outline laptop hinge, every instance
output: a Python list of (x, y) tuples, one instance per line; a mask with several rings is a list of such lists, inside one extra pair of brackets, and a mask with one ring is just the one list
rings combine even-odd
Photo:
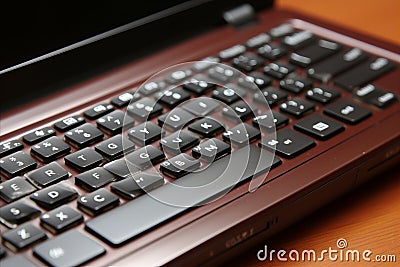
[(243, 4), (239, 6), (228, 10), (223, 13), (223, 17), (227, 23), (235, 27), (243, 27), (253, 23), (256, 21), (256, 16), (254, 8), (249, 4)]

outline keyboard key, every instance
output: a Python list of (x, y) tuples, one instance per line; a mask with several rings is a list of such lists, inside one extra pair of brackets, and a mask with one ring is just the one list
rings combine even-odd
[(357, 87), (361, 86), (369, 82), (378, 78), (392, 70), (397, 66), (392, 62), (385, 58), (375, 58), (377, 59), (372, 59), (366, 62), (361, 64), (337, 77), (334, 81), (335, 84), (345, 89), (350, 91)]
[(163, 131), (161, 127), (150, 121), (148, 121), (134, 127), (128, 131), (128, 135), (129, 139), (140, 145), (147, 145), (161, 139), (165, 132)]
[(74, 209), (67, 205), (63, 205), (49, 212), (42, 215), (40, 219), (40, 222), (42, 226), (54, 234), (62, 232), (70, 228), (79, 224), (84, 221), (83, 215)]
[(234, 103), (228, 107), (224, 107), (222, 110), (222, 115), (235, 121), (244, 121), (255, 116), (254, 114), (257, 112), (257, 108), (253, 107), (250, 107), (246, 102), (242, 101), (237, 101), (239, 102)]
[(78, 151), (65, 157), (64, 159), (66, 164), (74, 168), (79, 171), (85, 171), (91, 169), (100, 165), (103, 161), (104, 160), (102, 156), (97, 152), (90, 148), (85, 148), (83, 149)]
[(304, 91), (305, 90), (309, 89), (313, 86), (313, 82), (311, 80), (300, 78), (288, 78), (284, 80), (282, 80), (279, 82), (280, 88), (292, 93), (297, 94), (298, 94)]
[(145, 97), (127, 106), (127, 111), (129, 115), (134, 117), (142, 121), (144, 121), (148, 119), (150, 119), (162, 113), (163, 109), (161, 105), (156, 103), (155, 101), (149, 98)]
[(245, 123), (242, 123), (228, 130), (222, 134), (223, 138), (226, 142), (229, 142), (234, 144), (240, 146), (246, 145), (257, 139), (261, 138), (261, 132), (257, 129)]
[(275, 63), (270, 63), (269, 65), (265, 66), (263, 70), (265, 74), (277, 79), (282, 79), (292, 72), (296, 69), (292, 66), (278, 62), (273, 62)]
[(230, 67), (226, 66), (223, 67), (218, 65), (218, 66), (213, 67), (208, 70), (208, 75), (210, 78), (222, 83), (226, 83), (232, 80), (235, 76), (239, 75), (239, 72), (236, 70)]
[(6, 142), (0, 144), (0, 157), (3, 157), (10, 154), (23, 149), (24, 147), (23, 143), (20, 141), (16, 139), (14, 140), (13, 140)]
[[(265, 172), (281, 163), (279, 159), (255, 146), (249, 146), (236, 151), (229, 155), (218, 160), (200, 172), (191, 173), (180, 179), (175, 179), (172, 185), (168, 183), (152, 191), (151, 196), (145, 194), (140, 197), (87, 222), (86, 223), (86, 229), (105, 240), (110, 244), (114, 246), (120, 245), (132, 239), (147, 230), (159, 225), (165, 221), (186, 211), (191, 207), (211, 200), (216, 196), (220, 196), (222, 192), (226, 192), (239, 182), (244, 181)], [(115, 218), (119, 219), (118, 227), (115, 227)], [(179, 196), (179, 203), (176, 202), (176, 196)], [(212, 183), (212, 186), (197, 186), (200, 185), (207, 185)], [(188, 187), (196, 191), (186, 189)], [(172, 203), (169, 205), (164, 203)]]
[(13, 177), (24, 174), (25, 173), (31, 170), (36, 168), (37, 164), (37, 162), (23, 152), (19, 151), (1, 159), (0, 160), (0, 172), (8, 177)]
[(273, 87), (268, 87), (266, 88), (261, 90), (261, 92), (255, 92), (253, 98), (254, 102), (264, 105), (267, 103), (271, 106), (277, 105), (279, 103), (286, 100), (289, 94), (282, 90), (279, 90)]
[(211, 67), (215, 65), (215, 63), (219, 63), (220, 61), (221, 60), (217, 57), (208, 57), (198, 61), (197, 61), (193, 64), (192, 69), (193, 71), (198, 72), (202, 72)]
[(25, 196), (35, 191), (37, 189), (23, 178), (21, 177), (16, 177), (1, 183), (0, 184), (0, 197), (5, 201), (9, 203)]
[(382, 89), (377, 87), (377, 86), (370, 84), (368, 84), (368, 85), (356, 90), (353, 94), (353, 97), (359, 99), (365, 103), (373, 105), (379, 108), (384, 108), (397, 101), (397, 98), (395, 94)]
[(168, 176), (175, 179), (179, 178), (189, 173), (194, 171), (200, 167), (200, 161), (199, 161), (184, 153), (182, 153), (178, 155), (165, 161), (160, 164), (160, 168), (161, 172), (162, 172)]
[(300, 98), (293, 98), (293, 99), (286, 102), (280, 105), (280, 110), (283, 112), (287, 113), (296, 117), (300, 117), (313, 110), (314, 110), (315, 106), (314, 104), (304, 99)]
[(147, 96), (151, 95), (165, 88), (166, 84), (162, 81), (158, 82), (152, 81), (153, 82), (149, 82), (143, 85), (139, 88), (139, 91), (142, 95)]
[(261, 73), (257, 72), (252, 72), (245, 77), (240, 77), (238, 80), (238, 84), (242, 87), (253, 91), (258, 92), (259, 90), (264, 88), (272, 83), (272, 79)]
[(95, 151), (99, 153), (103, 156), (108, 160), (110, 161), (121, 157), (125, 154), (130, 152), (134, 150), (135, 146), (128, 138), (124, 137), (121, 135), (117, 135), (103, 141), (95, 146)]
[(294, 30), (293, 26), (292, 25), (288, 23), (284, 23), (271, 29), (270, 31), (270, 35), (275, 38), (278, 38), (283, 37), (286, 35), (291, 34)]
[(119, 198), (107, 190), (103, 188), (95, 191), (91, 193), (81, 197), (78, 200), (78, 208), (90, 215), (94, 216), (104, 212), (114, 207), (118, 206), (120, 201)]
[(190, 113), (181, 108), (174, 108), (174, 109), (166, 114), (163, 115), (158, 118), (158, 123), (162, 128), (166, 127), (170, 129), (171, 130), (176, 131), (183, 128), (186, 125), (195, 119), (196, 117)]
[(10, 228), (14, 228), (18, 225), (30, 220), (40, 215), (41, 211), (27, 204), (23, 201), (19, 201), (17, 202), (11, 203), (2, 207), (0, 207), (0, 222)]
[(56, 134), (56, 131), (51, 127), (45, 127), (32, 132), (27, 134), (23, 136), (23, 141), (26, 143), (31, 145), (44, 140)]
[(282, 129), (276, 133), (276, 138), (273, 136), (268, 136), (262, 139), (259, 144), (260, 146), (269, 150), (274, 151), (279, 155), (286, 158), (292, 158), (306, 151), (315, 146), (315, 142), (311, 139), (301, 134), (299, 134), (291, 130), (287, 129)]
[(91, 120), (97, 119), (98, 118), (114, 110), (114, 109), (113, 105), (105, 103), (104, 103), (97, 105), (89, 109), (84, 112), (84, 116)]
[(23, 255), (21, 254), (17, 254), (13, 256), (6, 258), (5, 259), (1, 261), (1, 266), (4, 267), (15, 267), (19, 266), (28, 267), (38, 267), (38, 265), (37, 265)]
[(76, 190), (70, 187), (61, 184), (57, 184), (41, 190), (32, 194), (30, 198), (37, 204), (42, 207), (46, 209), (52, 209), (67, 203), (78, 197), (78, 194)]
[(54, 126), (58, 131), (63, 132), (70, 130), (76, 127), (85, 123), (86, 122), (84, 118), (82, 116), (78, 115), (73, 115), (75, 116), (71, 116), (64, 119), (55, 123)]
[[(268, 131), (273, 131), (289, 123), (289, 118), (286, 116), (278, 112), (272, 110), (271, 113), (266, 113), (259, 115), (254, 118), (252, 122), (254, 126), (256, 126), (259, 128), (264, 129)], [(272, 119), (271, 117), (272, 114)]]
[[(103, 166), (105, 169), (121, 179), (124, 179), (140, 171), (140, 169), (134, 165), (128, 162), (123, 158), (124, 159), (120, 159), (112, 161), (108, 163)], [(145, 156), (143, 153), (143, 157)]]
[(285, 36), (283, 39), (283, 44), (284, 44), (290, 48), (293, 49), (297, 49), (302, 47), (308, 44), (314, 40), (315, 38), (315, 36), (311, 32), (307, 30), (303, 30), (303, 31), (293, 33), (292, 35)]
[(271, 38), (268, 34), (264, 33), (261, 33), (253, 37), (246, 41), (245, 45), (249, 48), (254, 49), (259, 47), (267, 43), (271, 40)]
[(65, 140), (72, 145), (77, 148), (81, 148), (89, 146), (103, 139), (104, 135), (101, 131), (91, 124), (87, 123), (85, 124), (65, 133)]
[(175, 84), (180, 83), (187, 79), (192, 75), (192, 71), (190, 70), (177, 70), (172, 73), (165, 78), (165, 81), (171, 84)]
[(68, 179), (70, 175), (69, 172), (56, 162), (52, 162), (48, 164), (27, 174), (27, 178), (33, 183), (41, 188), (49, 186), (57, 183), (63, 180)]
[(200, 98), (192, 99), (183, 105), (182, 108), (183, 108), (188, 111), (197, 116), (202, 117), (206, 116), (210, 114), (216, 110), (219, 106), (219, 102), (215, 100), (207, 97), (198, 97)]
[(129, 116), (125, 116), (124, 112), (120, 110), (116, 110), (98, 119), (97, 120), (97, 127), (106, 133), (110, 135), (115, 135), (121, 133), (123, 128), (124, 127), (128, 128), (134, 125), (134, 120)]
[(206, 80), (199, 79), (195, 77), (196, 78), (192, 78), (189, 82), (184, 84), (183, 87), (186, 90), (190, 92), (194, 93), (199, 96), (204, 94), (216, 88), (216, 84), (214, 83), (207, 82)]
[(140, 95), (136, 93), (132, 92), (125, 92), (116, 97), (111, 100), (111, 104), (119, 108), (127, 106), (129, 103), (134, 102), (140, 99)]
[(356, 124), (360, 122), (368, 117), (372, 114), (370, 110), (359, 105), (357, 105), (349, 101), (345, 100), (339, 100), (325, 107), (324, 112), (326, 114), (342, 121), (349, 124)]
[(232, 61), (232, 66), (242, 71), (249, 72), (256, 70), (259, 67), (263, 65), (264, 61), (263, 59), (256, 55), (248, 53), (235, 57)]
[(212, 118), (206, 117), (193, 123), (189, 125), (188, 129), (193, 132), (202, 136), (203, 137), (209, 138), (217, 135), (223, 132), (224, 130), (224, 125), (218, 121)]
[(343, 125), (318, 114), (313, 114), (299, 121), (293, 125), (294, 129), (298, 130), (311, 136), (321, 140), (326, 140), (336, 135), (344, 130)]
[(197, 135), (186, 130), (180, 130), (182, 131), (175, 132), (172, 134), (162, 139), (161, 138), (160, 145), (164, 151), (165, 150), (176, 155), (195, 146), (200, 143), (200, 139)]
[(84, 188), (87, 190), (92, 191), (96, 190), (102, 187), (115, 180), (116, 180), (117, 177), (105, 169), (101, 167), (97, 167), (93, 169), (77, 175), (75, 177), (75, 184)]
[(151, 145), (147, 145), (147, 146), (141, 148), (125, 156), (126, 161), (134, 165), (140, 169), (143, 170), (152, 166), (158, 163), (164, 159), (165, 157), (164, 153), (160, 150)]
[(307, 70), (307, 74), (311, 77), (325, 83), (329, 81), (333, 77), (355, 66), (368, 58), (368, 57), (364, 52), (357, 48), (353, 48), (346, 51), (340, 52), (316, 64)]
[(306, 96), (308, 99), (316, 101), (320, 103), (325, 104), (340, 96), (340, 93), (337, 91), (333, 89), (325, 87), (313, 87), (315, 88), (309, 90), (306, 92)]
[(141, 172), (136, 174), (121, 181), (111, 184), (111, 190), (121, 196), (127, 199), (132, 199), (144, 193), (154, 189), (160, 186), (164, 185), (164, 178), (160, 174), (153, 172)]
[(192, 149), (192, 153), (193, 157), (198, 158), (200, 158), (209, 162), (214, 161), (222, 157), (231, 153), (231, 149), (230, 145), (216, 138), (212, 138), (212, 139), (205, 140), (207, 141), (201, 143), (197, 146)]
[(173, 108), (186, 101), (190, 99), (190, 94), (181, 88), (172, 88), (174, 89), (167, 90), (162, 92), (157, 95), (156, 94), (156, 98), (157, 102), (167, 106), (168, 107), (172, 109)]
[(266, 44), (258, 49), (257, 51), (259, 55), (273, 61), (280, 58), (285, 55), (287, 54), (287, 50), (285, 47), (277, 45), (271, 44)]
[(64, 267), (71, 266), (80, 266), (95, 258), (100, 256), (107, 251), (100, 245), (85, 235), (75, 230), (71, 230), (61, 235), (37, 245), (33, 250), (34, 255), (50, 266)]
[(341, 49), (341, 45), (331, 41), (324, 40), (320, 40), (296, 52), (291, 53), (289, 60), (292, 63), (298, 65), (302, 67), (307, 67), (327, 57), (332, 55)]
[(229, 84), (224, 87), (213, 91), (212, 96), (212, 97), (229, 105), (235, 102), (244, 98), (247, 94), (247, 92), (239, 87), (232, 84)]
[(31, 224), (26, 224), (18, 227), (17, 228), (4, 233), (2, 236), (3, 241), (6, 247), (10, 249), (15, 252), (30, 246), (47, 238), (45, 232), (36, 227)]
[(245, 52), (246, 50), (245, 46), (241, 45), (235, 45), (231, 47), (226, 49), (219, 52), (219, 58), (223, 59), (221, 60), (226, 60), (231, 59)]
[(55, 160), (67, 154), (71, 151), (71, 147), (59, 138), (55, 136), (54, 136), (40, 143), (33, 146), (32, 146), (31, 150), (31, 154), (42, 161), (42, 162), (47, 163)]

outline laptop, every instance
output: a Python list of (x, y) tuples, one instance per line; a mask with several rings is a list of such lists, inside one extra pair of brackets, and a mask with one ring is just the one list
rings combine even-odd
[(273, 1), (178, 0), (140, 3), (67, 3), (55, 5), (42, 1), (7, 8), (5, 38), (0, 71), (1, 100), (0, 195), (0, 266), (186, 266), (196, 265), (213, 266), (221, 264), (249, 248), (260, 243), (333, 200), (391, 168), (397, 171), (400, 158), (399, 47), (288, 11), (273, 9)]

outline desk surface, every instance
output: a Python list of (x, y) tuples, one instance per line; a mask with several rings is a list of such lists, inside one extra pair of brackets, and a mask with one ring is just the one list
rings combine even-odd
[[(321, 262), (281, 262), (275, 256), (272, 262), (266, 261), (262, 262), (257, 259), (257, 252), (266, 245), (271, 249), (278, 250), (282, 249), (288, 252), (293, 249), (298, 251), (309, 250), (321, 251), (330, 247), (337, 249), (336, 243), (338, 239), (343, 238), (347, 240), (347, 248), (362, 251), (369, 249), (373, 252), (371, 258), (375, 255), (396, 255), (397, 265), (400, 261), (400, 169), (394, 173), (390, 173), (384, 177), (379, 177), (349, 194), (341, 198), (279, 234), (275, 237), (239, 256), (226, 266), (339, 266), (338, 261), (325, 260)], [(313, 0), (277, 0), (278, 8), (288, 8), (326, 20), (338, 25), (400, 45), (400, 0), (331, 0), (327, 1)], [(341, 262), (346, 266), (395, 266), (395, 263), (385, 262), (357, 262)]]

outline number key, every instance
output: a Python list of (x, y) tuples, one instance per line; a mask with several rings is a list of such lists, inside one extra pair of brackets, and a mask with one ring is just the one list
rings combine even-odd
[(36, 168), (37, 164), (37, 162), (23, 152), (20, 151), (15, 153), (1, 159), (0, 160), (0, 172), (7, 176), (8, 177), (14, 177), (25, 173), (31, 170)]

